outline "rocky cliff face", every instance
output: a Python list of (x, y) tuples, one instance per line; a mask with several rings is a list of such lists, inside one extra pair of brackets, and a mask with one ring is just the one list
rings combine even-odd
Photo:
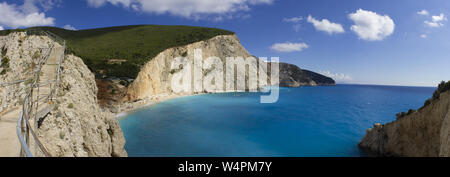
[[(215, 56), (220, 58), (223, 64), (223, 68), (226, 68), (226, 57), (241, 57), (246, 58), (252, 56), (240, 43), (236, 35), (221, 35), (205, 41), (198, 42), (184, 46), (167, 49), (148, 62), (141, 70), (137, 78), (128, 88), (125, 101), (130, 101), (144, 99), (160, 94), (171, 94), (173, 89), (170, 84), (174, 73), (179, 72), (175, 70), (170, 70), (171, 64), (175, 57), (184, 56), (188, 58), (192, 64), (194, 56), (194, 49), (202, 49), (202, 54), (203, 60), (207, 59), (208, 57)], [(285, 87), (313, 86), (322, 85), (336, 85), (333, 79), (309, 71), (303, 70), (294, 65), (285, 63), (280, 63), (279, 67), (280, 71), (279, 80), (280, 86)], [(248, 69), (254, 72), (258, 71), (258, 63), (246, 65), (246, 70)], [(276, 83), (270, 83), (270, 64), (268, 64), (267, 69), (263, 69), (268, 79), (268, 84), (278, 84)], [(245, 82), (247, 83), (249, 79), (249, 74), (245, 71), (241, 71), (237, 70), (237, 75), (245, 75)], [(203, 69), (202, 74), (206, 75), (208, 71)], [(226, 75), (222, 76), (225, 80)], [(248, 89), (248, 84), (245, 89)]]
[(62, 66), (63, 68), (61, 82), (57, 102), (57, 108), (42, 120), (42, 124), (39, 129), (39, 134), (44, 144), (53, 156), (69, 156), (81, 157), (88, 156), (93, 157), (128, 156), (124, 149), (125, 141), (120, 126), (112, 113), (107, 112), (103, 112), (98, 104), (97, 95), (97, 88), (94, 76), (80, 58), (69, 54), (65, 59)]
[[(62, 64), (61, 82), (55, 108), (48, 114), (39, 121), (38, 136), (51, 155), (55, 157), (69, 157), (102, 156), (106, 157), (113, 156), (128, 156), (124, 149), (125, 141), (118, 122), (113, 114), (108, 112), (103, 112), (98, 104), (97, 95), (97, 88), (94, 75), (83, 62), (80, 58), (67, 54)], [(0, 49), (4, 48), (6, 51), (1, 60), (3, 62), (8, 58), (8, 65), (2, 65), (0, 70), (5, 71), (0, 77), (0, 83), (33, 77), (32, 71), (36, 69), (36, 64), (42, 52), (39, 48), (48, 48), (53, 41), (45, 36), (28, 36), (24, 33), (12, 33), (7, 36), (0, 36)], [(25, 88), (31, 84), (23, 81), (23, 83), (6, 87), (0, 87), (0, 97), (2, 108), (20, 107), (26, 93)], [(20, 91), (16, 91), (18, 87)]]
[(306, 75), (314, 81), (317, 85), (322, 86), (335, 86), (336, 84), (336, 83), (332, 78), (319, 74), (318, 73), (307, 70), (302, 70)]
[[(36, 67), (39, 58), (43, 51), (39, 50), (41, 48), (49, 48), (51, 41), (47, 37), (35, 36), (28, 36), (24, 33), (14, 33), (7, 36), (0, 36), (0, 83), (8, 83), (20, 80), (30, 79), (33, 75), (33, 72)], [(22, 83), (5, 86), (0, 86), (0, 113), (7, 111), (20, 105), (26, 94), (25, 87), (31, 83), (23, 82)]]
[(318, 86), (335, 85), (335, 81), (333, 79), (311, 71), (305, 70), (300, 69), (298, 66), (292, 64), (284, 63), (280, 63), (279, 67), (280, 71), (279, 78), (280, 76), (280, 86), (283, 87), (290, 87), (311, 86)]
[(369, 129), (359, 145), (361, 147), (375, 153), (386, 156), (403, 156), (426, 157), (435, 157), (439, 156), (446, 157), (450, 157), (450, 91), (441, 93), (439, 99), (433, 100), (430, 104), (411, 114), (384, 125), (379, 124), (375, 124), (373, 128)]
[[(127, 93), (126, 100), (130, 101), (148, 98), (154, 95), (172, 93), (171, 82), (173, 75), (179, 71), (175, 70), (171, 70), (171, 64), (176, 57), (185, 56), (193, 63), (194, 53), (194, 49), (202, 49), (202, 55), (203, 61), (209, 57), (214, 56), (219, 57), (222, 62), (224, 68), (226, 68), (225, 62), (227, 57), (241, 57), (246, 58), (251, 56), (245, 48), (240, 43), (236, 35), (223, 35), (221, 36), (217, 36), (208, 40), (198, 42), (184, 46), (167, 49), (148, 62), (141, 70), (136, 79), (129, 87)], [(249, 64), (248, 69), (256, 72), (258, 67), (257, 64)], [(236, 73), (246, 75), (246, 80), (248, 80), (248, 73)], [(201, 74), (205, 75), (208, 72), (204, 69)], [(224, 74), (224, 80), (226, 77)]]

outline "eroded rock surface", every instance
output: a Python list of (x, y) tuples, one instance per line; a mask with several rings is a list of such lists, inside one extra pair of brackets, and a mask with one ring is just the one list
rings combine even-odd
[(43, 121), (39, 129), (39, 136), (53, 156), (74, 156), (78, 157), (89, 156), (93, 157), (100, 156), (104, 157), (113, 156), (128, 156), (124, 149), (125, 141), (120, 126), (112, 113), (107, 112), (103, 112), (98, 104), (97, 95), (97, 88), (94, 76), (80, 58), (72, 55), (67, 55), (62, 65), (63, 68), (61, 82), (57, 100), (57, 108), (50, 113)]
[[(52, 111), (39, 121), (38, 136), (51, 155), (57, 157), (82, 157), (89, 156), (93, 157), (100, 156), (128, 156), (124, 149), (125, 141), (118, 122), (113, 114), (102, 110), (98, 104), (97, 95), (98, 90), (96, 84), (94, 75), (83, 62), (81, 58), (67, 54), (62, 65), (61, 82), (56, 102), (56, 106)], [(12, 82), (32, 78), (40, 57), (46, 52), (44, 48), (49, 48), (54, 41), (45, 36), (37, 36), (33, 35), (29, 36), (22, 32), (17, 32), (4, 36), (0, 36), (0, 73), (0, 83)], [(31, 82), (24, 82), (4, 87), (0, 87), (0, 120), (2, 113), (22, 106), (23, 101)], [(16, 132), (9, 133), (17, 138)]]
[(436, 157), (440, 156), (445, 157), (450, 157), (450, 91), (448, 91), (440, 94), (440, 98), (431, 102), (429, 105), (411, 114), (384, 125), (379, 124), (375, 124), (373, 128), (367, 130), (367, 133), (359, 144), (359, 146), (377, 154), (385, 156), (401, 156), (424, 157)]
[[(223, 65), (223, 74), (224, 83), (223, 90), (226, 90), (225, 82), (227, 75), (235, 73), (226, 72), (227, 57), (241, 57), (245, 59), (252, 56), (241, 44), (236, 35), (221, 35), (210, 39), (183, 46), (168, 49), (162, 52), (148, 62), (141, 70), (136, 79), (128, 88), (125, 101), (132, 101), (146, 99), (155, 95), (162, 94), (170, 94), (174, 91), (171, 85), (172, 78), (175, 73), (180, 72), (179, 70), (171, 70), (171, 65), (175, 58), (180, 56), (187, 57), (191, 63), (193, 63), (194, 53), (195, 49), (202, 49), (202, 59), (205, 60), (209, 57), (213, 56), (218, 57)], [(334, 80), (316, 73), (305, 71), (294, 65), (281, 62), (279, 67), (280, 71), (279, 76), (275, 75), (279, 80), (280, 86), (292, 87), (326, 85), (335, 85)], [(236, 83), (245, 83), (245, 90), (248, 90), (249, 73), (246, 71), (248, 70), (257, 74), (259, 59), (257, 59), (258, 62), (247, 64), (243, 70), (237, 69), (236, 74), (241, 76), (245, 75), (244, 81), (240, 81), (236, 77)], [(270, 82), (271, 74), (266, 71), (270, 69), (270, 62), (266, 69), (262, 69), (268, 79), (267, 84), (257, 84), (264, 86), (278, 84), (278, 82)], [(204, 69), (201, 74), (204, 76), (210, 71)], [(203, 82), (202, 78), (194, 78), (200, 80), (199, 84)], [(208, 92), (206, 89), (199, 92)]]

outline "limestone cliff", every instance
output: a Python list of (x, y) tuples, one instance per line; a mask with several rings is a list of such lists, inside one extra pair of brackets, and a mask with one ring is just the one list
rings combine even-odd
[[(246, 58), (251, 56), (245, 48), (241, 45), (239, 40), (236, 35), (220, 35), (205, 41), (198, 42), (183, 46), (167, 49), (160, 53), (143, 66), (138, 76), (128, 88), (126, 100), (130, 101), (148, 98), (153, 95), (162, 94), (167, 94), (172, 92), (171, 81), (173, 74), (178, 71), (170, 69), (174, 58), (181, 56), (185, 56), (192, 62), (194, 55), (194, 49), (202, 49), (202, 55), (203, 61), (209, 57), (214, 56), (221, 58), (224, 67), (225, 69), (225, 61), (227, 57), (241, 57)], [(257, 64), (252, 64), (247, 67), (251, 70), (256, 72), (258, 68)], [(246, 79), (248, 79), (248, 73), (236, 73), (246, 75)], [(202, 74), (205, 75), (207, 71), (202, 71)]]
[[(51, 41), (47, 37), (35, 36), (28, 36), (24, 33), (14, 33), (7, 36), (0, 36), (0, 83), (10, 83), (15, 81), (28, 79), (33, 76), (33, 73), (36, 68), (39, 56), (45, 51), (40, 50), (40, 48), (49, 48)], [(17, 84), (13, 84), (5, 86), (0, 86), (0, 113), (10, 110), (20, 105), (26, 94), (25, 88), (30, 83), (24, 82)]]
[(57, 109), (53, 110), (43, 121), (39, 129), (39, 136), (53, 156), (74, 156), (78, 157), (91, 156), (89, 157), (128, 156), (124, 149), (125, 141), (120, 126), (112, 113), (107, 112), (103, 112), (98, 104), (97, 96), (97, 88), (94, 76), (80, 58), (72, 55), (67, 55), (62, 65), (63, 68), (61, 82), (57, 102)]
[[(224, 68), (226, 68), (225, 61), (227, 57), (241, 57), (245, 58), (253, 56), (241, 45), (239, 40), (236, 35), (220, 35), (205, 41), (198, 42), (183, 46), (167, 49), (159, 54), (142, 67), (142, 68), (136, 79), (128, 88), (126, 95), (125, 101), (132, 101), (144, 99), (160, 94), (172, 94), (172, 89), (170, 84), (173, 74), (179, 71), (174, 70), (170, 70), (171, 64), (175, 57), (184, 56), (188, 58), (192, 63), (195, 49), (202, 49), (202, 55), (203, 61), (209, 57), (214, 56), (221, 58)], [(294, 64), (280, 63), (279, 68), (279, 82), (280, 86), (287, 87), (311, 86), (324, 85), (335, 85), (334, 80), (313, 72), (301, 69)], [(250, 64), (245, 68), (254, 72), (258, 71), (258, 63)], [(278, 84), (270, 82), (270, 62), (265, 70), (263, 69), (268, 79), (268, 84)], [(249, 79), (247, 71), (237, 70), (237, 75), (245, 75), (245, 83), (247, 83)], [(204, 75), (209, 71), (203, 70), (202, 73)], [(248, 91), (248, 84), (246, 87)], [(224, 74), (224, 80), (226, 77)]]
[[(112, 113), (102, 111), (98, 104), (97, 95), (97, 88), (94, 75), (83, 62), (80, 58), (72, 55), (66, 55), (62, 63), (61, 78), (60, 86), (56, 98), (55, 108), (48, 114), (38, 120), (38, 128), (37, 133), (39, 138), (52, 156), (57, 157), (82, 157), (89, 156), (93, 157), (100, 156), (104, 157), (113, 156), (128, 156), (124, 149), (125, 142), (123, 134), (117, 121)], [(0, 36), (0, 48), (3, 52), (0, 55), (0, 61), (2, 64), (0, 68), (0, 83), (3, 83), (32, 78), (39, 58), (45, 53), (47, 48), (52, 44), (59, 45), (46, 36), (27, 35), (21, 32), (16, 32), (5, 36)], [(0, 120), (2, 115), (1, 111), (7, 111), (11, 109), (20, 109), (27, 91), (31, 85), (28, 81), (4, 87), (0, 87)]]
[(367, 133), (359, 144), (360, 147), (384, 156), (402, 156), (425, 157), (435, 157), (439, 156), (446, 157), (450, 157), (450, 91), (447, 91), (440, 94), (439, 98), (432, 101), (426, 106), (417, 111), (403, 117), (399, 118), (395, 121), (383, 125), (379, 124), (375, 124), (373, 128), (367, 130)]

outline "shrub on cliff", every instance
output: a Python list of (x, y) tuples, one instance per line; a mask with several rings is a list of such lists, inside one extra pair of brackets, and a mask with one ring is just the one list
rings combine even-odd
[(409, 114), (405, 112), (401, 112), (401, 113), (396, 114), (397, 119), (403, 118), (404, 117), (408, 115)]
[(6, 72), (10, 70), (9, 66), (10, 67), (9, 61), (10, 62), (9, 58), (5, 56), (3, 56), (2, 60), (1, 58), (0, 68), (1, 70), (0, 75), (2, 75), (6, 74)]
[[(438, 85), (438, 87), (434, 92), (432, 98), (428, 99), (424, 102), (424, 105), (420, 108), (418, 109), (420, 110), (431, 104), (433, 101), (439, 99), (441, 93), (445, 92), (450, 90), (450, 81), (447, 82), (443, 81)], [(414, 109), (408, 109), (410, 110), (406, 113), (407, 112), (403, 112), (396, 114), (397, 119), (411, 114), (417, 111), (413, 110)]]
[(425, 102), (423, 107), (425, 107), (431, 104), (432, 99), (427, 99)]
[(450, 90), (450, 81), (447, 82), (443, 81), (438, 85), (438, 87), (433, 94), (432, 98), (426, 100), (424, 104), (420, 109), (422, 109), (427, 106), (431, 104), (434, 100), (436, 100), (440, 98), (440, 94), (442, 93)]
[(435, 91), (433, 95), (433, 99), (439, 99), (440, 94), (449, 90), (450, 90), (450, 81), (447, 82), (443, 81), (438, 85), (438, 87), (436, 91)]
[(7, 48), (4, 46), (3, 48), (2, 46), (1, 52), (1, 56), (6, 56), (7, 52)]

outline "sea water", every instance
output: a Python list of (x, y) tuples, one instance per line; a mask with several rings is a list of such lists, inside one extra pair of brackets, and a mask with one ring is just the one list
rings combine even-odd
[(129, 156), (196, 157), (200, 156), (229, 157), (241, 156), (250, 157), (258, 156), (281, 157), (342, 157), (365, 156), (366, 154), (358, 148), (357, 144), (365, 134), (366, 129), (371, 128), (374, 123), (385, 123), (395, 120), (395, 113), (420, 108), (426, 99), (431, 97), (435, 88), (429, 87), (411, 87), (360, 85), (338, 85), (329, 87), (280, 88), (279, 102), (272, 104), (260, 104), (260, 96), (264, 93), (231, 93), (211, 94), (183, 97), (166, 101), (129, 114), (119, 120), (122, 129), (126, 140), (125, 148)]

